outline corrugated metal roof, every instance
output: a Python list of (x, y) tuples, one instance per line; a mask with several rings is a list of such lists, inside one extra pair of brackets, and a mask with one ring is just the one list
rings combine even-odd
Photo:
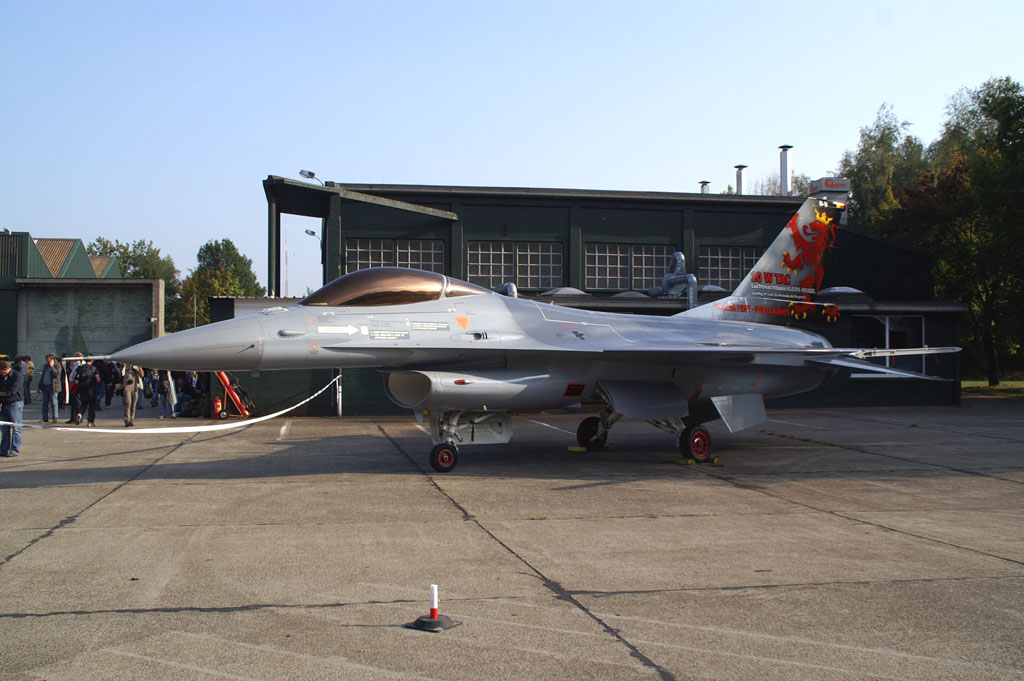
[(47, 238), (39, 238), (35, 240), (35, 245), (43, 258), (52, 276), (57, 277), (60, 272), (72, 249), (78, 240), (77, 239)]
[(112, 256), (89, 256), (90, 261), (97, 277), (101, 277), (108, 266), (109, 266)]

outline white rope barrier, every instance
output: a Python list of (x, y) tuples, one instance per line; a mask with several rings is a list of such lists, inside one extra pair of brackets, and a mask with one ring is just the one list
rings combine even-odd
[(289, 412), (303, 405), (316, 398), (342, 377), (339, 375), (331, 380), (321, 389), (301, 402), (278, 412), (257, 418), (243, 420), (239, 422), (198, 426), (150, 428), (94, 428), (78, 426), (74, 427), (58, 426), (43, 426), (31, 424), (18, 424), (4, 421), (0, 421), (1, 426), (18, 426), (43, 430), (92, 433), (117, 433), (126, 435), (147, 434), (192, 433), (229, 430), (247, 426), (274, 418)]

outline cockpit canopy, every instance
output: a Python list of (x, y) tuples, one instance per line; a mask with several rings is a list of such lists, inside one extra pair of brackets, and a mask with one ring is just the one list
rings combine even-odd
[(401, 267), (375, 267), (349, 273), (330, 282), (298, 303), (305, 306), (381, 306), (407, 304), (462, 296), (489, 294), (493, 292), (479, 286), (447, 277), (437, 273)]

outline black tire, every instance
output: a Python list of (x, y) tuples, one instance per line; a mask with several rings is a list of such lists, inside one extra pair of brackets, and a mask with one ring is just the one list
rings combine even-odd
[(607, 430), (603, 431), (600, 436), (596, 436), (601, 425), (601, 421), (599, 417), (587, 417), (580, 424), (577, 431), (577, 441), (580, 446), (585, 448), (589, 451), (595, 451), (603, 448), (607, 440), (608, 434)]
[(229, 416), (229, 412), (225, 410), (223, 410), (219, 412), (218, 417), (222, 420), (226, 420)]
[(458, 461), (458, 452), (457, 447), (453, 444), (442, 443), (436, 446), (431, 451), (429, 457), (430, 463), (434, 470), (440, 473), (446, 473), (451, 471), (456, 465)]
[(710, 461), (712, 457), (712, 444), (711, 437), (707, 429), (699, 425), (695, 425), (686, 428), (680, 436), (679, 443), (679, 449), (684, 458), (691, 459), (700, 463), (704, 463)]

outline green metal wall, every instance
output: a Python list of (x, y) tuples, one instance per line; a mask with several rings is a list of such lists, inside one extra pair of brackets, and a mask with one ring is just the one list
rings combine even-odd
[[(54, 278), (35, 244), (30, 234), (26, 232), (15, 232), (11, 234), (0, 234), (0, 277), (25, 278)], [(96, 277), (93, 271), (90, 277)]]
[[(563, 243), (563, 285), (582, 288), (586, 245), (591, 242), (610, 243), (636, 243), (670, 245), (686, 254), (691, 273), (697, 269), (697, 248), (699, 244), (736, 245), (769, 245), (798, 205), (798, 200), (750, 202), (738, 207), (725, 203), (695, 210), (693, 205), (677, 200), (635, 200), (615, 196), (607, 198), (585, 197), (573, 198), (549, 197), (538, 194), (484, 196), (451, 192), (443, 203), (430, 193), (392, 191), (379, 193), (389, 198), (457, 213), (460, 219), (454, 222), (377, 205), (350, 201), (340, 202), (337, 234), (329, 234), (325, 242), (334, 245), (327, 258), (343, 266), (345, 242), (347, 238), (442, 239), (446, 245), (446, 271), (454, 277), (466, 278), (465, 258), (468, 242), (477, 240), (552, 241)], [(332, 229), (330, 220), (325, 221), (325, 229)]]
[(342, 374), (342, 415), (349, 416), (375, 415), (382, 414), (411, 414), (410, 410), (401, 408), (397, 406), (387, 398), (383, 385), (383, 374), (375, 369), (343, 369)]
[(824, 262), (825, 273), (822, 286), (850, 286), (863, 291), (876, 300), (930, 300), (934, 294), (930, 260), (926, 255), (865, 235), (841, 229), (837, 231), (834, 248), (826, 254)]
[(129, 285), (107, 286), (98, 285), (86, 287), (59, 286), (49, 287), (24, 286), (18, 293), (17, 347), (21, 353), (41, 358), (51, 351), (63, 356), (79, 351), (85, 354), (105, 354), (151, 338), (153, 326), (148, 320), (152, 315), (152, 288), (147, 285)]
[[(13, 278), (0, 278), (0, 314), (4, 315), (5, 320), (13, 320), (17, 307), (17, 291), (13, 283)], [(17, 324), (7, 322), (0, 324), (0, 353), (12, 356), (17, 353)], [(10, 284), (5, 284), (5, 280), (9, 280)]]
[[(293, 370), (261, 372), (259, 376), (253, 376), (245, 372), (236, 373), (239, 383), (246, 391), (256, 406), (254, 415), (259, 416), (276, 412), (301, 402), (325, 386), (335, 375), (334, 370)], [(330, 388), (313, 400), (288, 414), (295, 416), (325, 416), (333, 414), (334, 390)], [(214, 396), (219, 394), (219, 383), (214, 379)]]

